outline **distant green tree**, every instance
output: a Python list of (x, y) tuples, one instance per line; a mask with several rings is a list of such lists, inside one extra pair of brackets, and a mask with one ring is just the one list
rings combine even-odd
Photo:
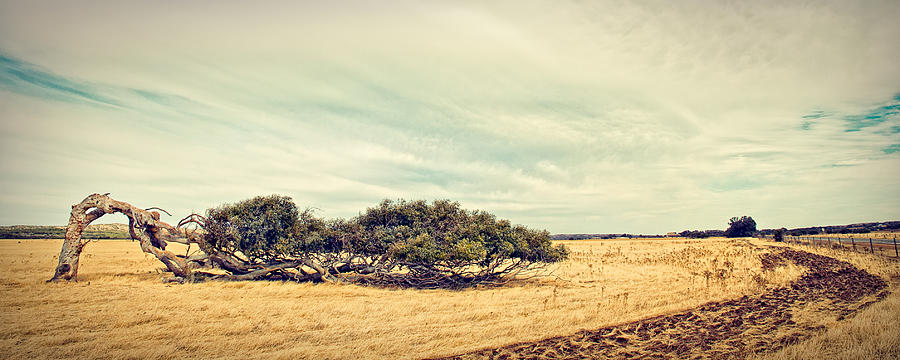
[(756, 223), (751, 217), (747, 216), (741, 216), (740, 218), (734, 217), (729, 220), (729, 227), (725, 232), (725, 236), (730, 238), (739, 237), (748, 237), (753, 235), (757, 231), (756, 227)]

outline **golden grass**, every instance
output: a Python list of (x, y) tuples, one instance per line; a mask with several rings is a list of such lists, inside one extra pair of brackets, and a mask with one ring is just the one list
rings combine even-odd
[[(777, 246), (785, 246), (835, 258), (849, 263), (872, 274), (880, 276), (887, 281), (891, 293), (883, 300), (870, 306), (856, 315), (843, 321), (832, 321), (826, 325), (826, 331), (808, 340), (773, 353), (757, 357), (757, 359), (785, 360), (790, 359), (900, 359), (900, 261), (889, 257), (854, 252), (845, 250), (782, 243)], [(770, 245), (774, 243), (755, 241), (756, 243)]]
[[(0, 240), (0, 358), (266, 358), (366, 359), (395, 358), (417, 358), (446, 355), (597, 328), (697, 307), (704, 303), (759, 292), (763, 287), (784, 285), (799, 276), (801, 269), (791, 265), (763, 272), (757, 255), (765, 250), (749, 246), (745, 240), (708, 239), (704, 240), (656, 239), (651, 240), (614, 240), (562, 241), (573, 251), (570, 261), (554, 266), (550, 277), (520, 281), (501, 288), (479, 288), (460, 291), (380, 289), (341, 284), (307, 284), (264, 282), (216, 282), (182, 285), (162, 284), (159, 261), (142, 253), (137, 243), (126, 241), (102, 241), (89, 244), (82, 257), (78, 283), (48, 284), (61, 240)], [(878, 274), (879, 264), (872, 264), (874, 274)]]

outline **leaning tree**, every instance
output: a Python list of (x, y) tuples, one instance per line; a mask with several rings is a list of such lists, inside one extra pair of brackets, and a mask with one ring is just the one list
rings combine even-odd
[[(79, 256), (86, 243), (80, 236), (87, 225), (105, 214), (120, 213), (128, 217), (131, 237), (139, 240), (143, 251), (152, 254), (163, 263), (179, 282), (202, 278), (234, 280), (348, 281), (369, 284), (425, 288), (457, 288), (479, 284), (500, 284), (520, 274), (534, 271), (566, 258), (569, 252), (565, 247), (552, 245), (548, 232), (533, 230), (501, 220), (486, 212), (461, 209), (459, 203), (441, 200), (430, 203), (423, 201), (385, 201), (350, 219), (325, 220), (315, 216), (309, 209), (300, 212), (289, 197), (274, 195), (257, 197), (207, 210), (205, 215), (191, 214), (173, 226), (161, 221), (158, 208), (143, 209), (112, 199), (106, 194), (93, 194), (73, 207), (53, 281), (76, 279)], [(197, 245), (200, 250), (196, 255), (179, 255), (166, 250), (167, 242)], [(221, 269), (215, 274), (198, 270), (211, 268)]]
[[(61, 280), (76, 281), (80, 253), (88, 242), (81, 237), (84, 228), (95, 220), (106, 214), (120, 213), (126, 216), (131, 237), (140, 241), (141, 250), (158, 258), (174, 276), (171, 281), (182, 282), (192, 279), (197, 275), (218, 279), (239, 280), (274, 279), (286, 274), (285, 270), (294, 269), (292, 280), (328, 281), (333, 279), (325, 268), (311, 259), (297, 244), (305, 239), (294, 234), (310, 235), (308, 231), (298, 231), (309, 221), (321, 221), (306, 211), (302, 219), (290, 198), (277, 196), (258, 197), (233, 204), (227, 204), (207, 211), (206, 215), (190, 214), (173, 226), (160, 220), (159, 208), (142, 209), (127, 203), (110, 198), (107, 194), (91, 194), (81, 202), (72, 206), (70, 217), (55, 273), (49, 281), (54, 282)], [(195, 244), (202, 250), (196, 255), (179, 255), (165, 249), (169, 241), (190, 245)], [(214, 267), (224, 270), (225, 274), (195, 273), (196, 269)], [(198, 226), (200, 230), (190, 229), (191, 224)]]
[(132, 238), (138, 240), (143, 251), (152, 254), (164, 264), (168, 270), (177, 277), (184, 278), (188, 276), (193, 266), (201, 264), (205, 260), (203, 256), (195, 258), (177, 255), (165, 249), (168, 242), (177, 242), (189, 244), (190, 240), (184, 236), (184, 232), (173, 226), (160, 220), (160, 213), (154, 210), (166, 211), (158, 208), (142, 209), (127, 203), (109, 198), (108, 194), (91, 194), (78, 204), (73, 205), (65, 234), (65, 239), (63, 243), (56, 268), (53, 276), (49, 281), (67, 280), (72, 281), (76, 280), (80, 255), (88, 241), (82, 238), (82, 234), (86, 226), (104, 215), (118, 213), (125, 215), (129, 221), (129, 231)]

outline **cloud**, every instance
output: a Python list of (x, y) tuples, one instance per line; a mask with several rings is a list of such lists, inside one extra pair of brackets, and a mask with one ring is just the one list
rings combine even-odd
[(68, 101), (79, 101), (103, 105), (118, 106), (116, 102), (91, 90), (88, 85), (77, 83), (67, 79), (38, 69), (21, 61), (0, 54), (0, 86), (6, 90), (55, 100)]
[(58, 4), (8, 3), (0, 5), (0, 107), (4, 195), (0, 196), (0, 223), (64, 223), (67, 206), (89, 193), (110, 191), (121, 199), (182, 214), (260, 194), (284, 193), (328, 216), (351, 216), (384, 198), (449, 198), (518, 222), (559, 232), (663, 232), (693, 228), (723, 228), (731, 215), (752, 215), (764, 226), (793, 226), (889, 219), (900, 211), (897, 102), (900, 48), (892, 44), (900, 35), (900, 26), (889, 16), (900, 9), (896, 2), (761, 2), (734, 4), (703, 2), (539, 2), (443, 3), (429, 1), (373, 5), (365, 2), (336, 4), (280, 2), (257, 5), (189, 3), (172, 7), (151, 2)]
[(900, 123), (900, 95), (896, 95), (889, 104), (880, 106), (875, 109), (863, 114), (847, 116), (843, 118), (848, 122), (848, 132), (859, 131), (865, 128), (876, 126), (890, 120), (893, 123)]

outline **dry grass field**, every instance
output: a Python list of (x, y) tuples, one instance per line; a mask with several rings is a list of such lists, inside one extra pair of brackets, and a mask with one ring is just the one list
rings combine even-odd
[(826, 330), (806, 341), (783, 349), (775, 353), (757, 357), (759, 359), (774, 359), (778, 360), (797, 359), (854, 359), (858, 360), (879, 359), (900, 359), (900, 261), (894, 258), (831, 248), (815, 247), (794, 244), (776, 244), (780, 246), (798, 249), (848, 262), (859, 268), (884, 279), (888, 283), (890, 294), (883, 300), (874, 304), (853, 317), (840, 321), (831, 320), (826, 323)]
[[(709, 302), (735, 298), (788, 284), (798, 278), (805, 269), (792, 264), (764, 270), (759, 257), (768, 250), (755, 240), (705, 239), (657, 239), (643, 240), (563, 241), (573, 251), (570, 260), (550, 268), (552, 275), (518, 281), (499, 288), (478, 288), (459, 291), (384, 289), (342, 284), (305, 284), (270, 282), (212, 282), (182, 285), (163, 284), (159, 261), (142, 253), (137, 243), (113, 240), (90, 243), (82, 256), (78, 283), (48, 284), (60, 247), (60, 240), (0, 240), (0, 358), (60, 358), (141, 359), (152, 358), (367, 359), (440, 357), (609, 326), (691, 309)], [(824, 354), (847, 358), (876, 354), (900, 354), (897, 333), (900, 301), (896, 293), (900, 271), (897, 263), (867, 255), (831, 251), (826, 255), (845, 260), (890, 282), (891, 296), (842, 322), (833, 321), (815, 337), (766, 356), (781, 359), (812, 358)]]

